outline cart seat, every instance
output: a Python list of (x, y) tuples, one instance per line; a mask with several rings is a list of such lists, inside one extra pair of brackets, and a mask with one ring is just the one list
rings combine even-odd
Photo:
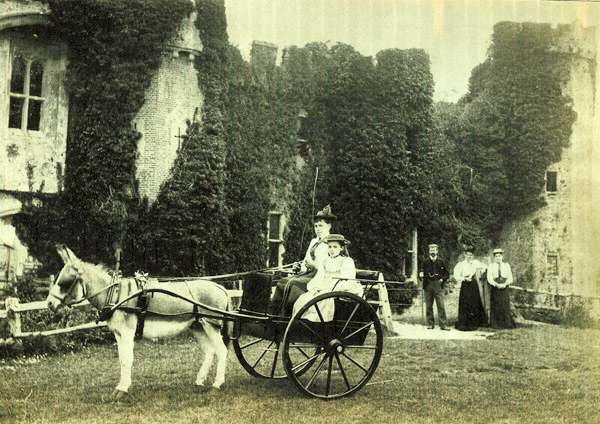
[(266, 313), (271, 295), (271, 290), (274, 275), (266, 273), (255, 272), (248, 275), (244, 281), (240, 309), (260, 313)]

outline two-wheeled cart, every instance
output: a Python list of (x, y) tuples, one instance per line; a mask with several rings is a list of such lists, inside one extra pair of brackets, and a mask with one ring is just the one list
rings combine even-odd
[[(328, 399), (339, 398), (353, 394), (363, 387), (373, 375), (379, 363), (383, 347), (383, 335), (381, 323), (374, 308), (366, 300), (367, 289), (362, 297), (347, 292), (335, 291), (319, 295), (308, 302), (291, 317), (271, 315), (264, 311), (271, 290), (265, 290), (264, 283), (257, 287), (256, 280), (246, 279), (240, 307), (236, 313), (233, 346), (239, 362), (249, 374), (258, 378), (273, 379), (290, 378), (301, 392), (313, 397)], [(320, 311), (326, 311), (328, 302), (334, 302), (334, 310), (332, 320)], [(371, 280), (358, 279), (363, 285), (372, 286), (379, 282)], [(305, 313), (312, 308), (311, 320), (304, 318)]]

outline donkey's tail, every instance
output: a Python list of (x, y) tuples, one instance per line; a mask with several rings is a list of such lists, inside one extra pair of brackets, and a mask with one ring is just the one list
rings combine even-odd
[[(234, 323), (230, 320), (224, 320), (221, 328), (221, 332), (222, 338), (226, 346), (229, 347), (233, 333), (233, 327)], [(232, 305), (231, 300), (228, 296), (226, 311), (232, 311)]]

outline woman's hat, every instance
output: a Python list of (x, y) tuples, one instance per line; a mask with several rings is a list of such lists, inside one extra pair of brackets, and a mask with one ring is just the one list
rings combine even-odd
[(333, 221), (337, 219), (337, 217), (332, 213), (330, 205), (327, 205), (321, 210), (316, 213), (314, 217), (315, 221), (317, 220), (321, 220), (322, 219), (328, 221)]
[(502, 254), (504, 253), (503, 249), (499, 248), (497, 248), (493, 250), (493, 254), (495, 255), (496, 254)]
[(328, 242), (338, 242), (341, 244), (346, 246), (351, 244), (349, 240), (345, 239), (344, 235), (338, 234), (331, 234), (327, 236), (326, 236), (323, 241)]

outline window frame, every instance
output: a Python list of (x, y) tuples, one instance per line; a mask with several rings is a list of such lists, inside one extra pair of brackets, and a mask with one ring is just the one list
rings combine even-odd
[[(266, 267), (279, 267), (283, 265), (283, 257), (284, 249), (283, 247), (284, 239), (283, 235), (285, 222), (283, 213), (279, 211), (273, 210), (268, 212), (267, 223), (267, 258)], [(271, 217), (275, 215), (279, 216), (279, 225), (278, 238), (271, 238)], [(275, 243), (277, 244), (278, 252), (277, 250), (278, 264), (271, 264), (271, 245)]]
[[(9, 67), (9, 78), (7, 78), (8, 108), (6, 127), (8, 130), (21, 131), (42, 132), (44, 116), (44, 111), (47, 98), (45, 94), (46, 88), (44, 82), (47, 70), (47, 58), (39, 57), (35, 55), (29, 54), (13, 45), (10, 50)], [(12, 84), (14, 61), (19, 57), (25, 61), (25, 67), (23, 85), (23, 93), (17, 93), (12, 91)], [(31, 72), (32, 64), (36, 62), (40, 63), (42, 67), (41, 88), (41, 96), (35, 96), (30, 94), (31, 86)], [(20, 128), (10, 127), (10, 106), (12, 98), (18, 98), (23, 99), (23, 104), (21, 111)], [(41, 102), (38, 125), (38, 129), (29, 129), (29, 107), (31, 101), (36, 101)]]
[[(554, 195), (558, 193), (558, 171), (552, 170), (547, 170), (545, 174), (545, 192), (550, 195)], [(549, 175), (553, 174), (554, 190), (549, 190), (549, 183), (551, 180), (549, 179)]]
[(546, 253), (546, 272), (549, 277), (558, 277), (560, 274), (560, 267), (559, 256), (558, 252), (551, 251)]

